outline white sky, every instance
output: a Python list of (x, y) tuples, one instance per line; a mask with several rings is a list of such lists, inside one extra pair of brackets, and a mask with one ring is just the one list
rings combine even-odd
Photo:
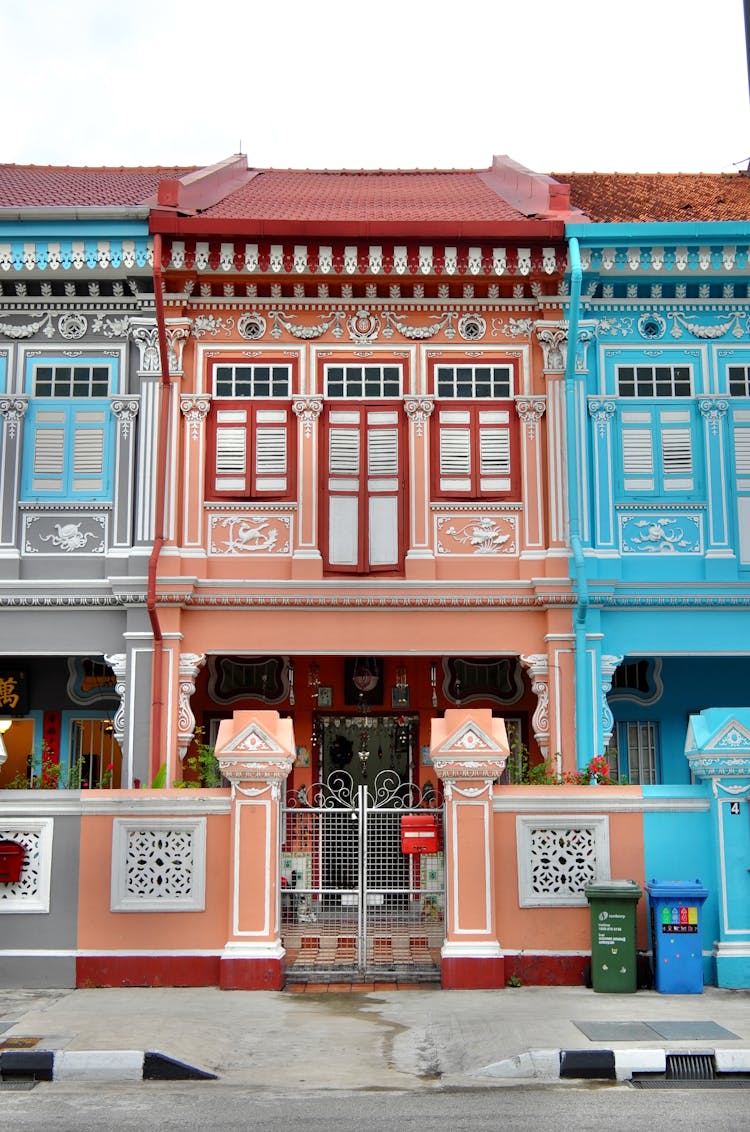
[(303, 168), (482, 168), (503, 152), (537, 171), (734, 171), (750, 158), (750, 116), (742, 0), (371, 0), (62, 0), (0, 0), (0, 41), (3, 57), (0, 162), (73, 165), (210, 164), (242, 149), (252, 165)]

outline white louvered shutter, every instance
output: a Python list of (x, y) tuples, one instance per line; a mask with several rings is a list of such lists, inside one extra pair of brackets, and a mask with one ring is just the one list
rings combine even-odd
[(472, 415), (470, 409), (446, 409), (440, 408), (438, 417), (439, 431), (439, 488), (442, 493), (471, 495), (473, 483), (472, 470)]
[(255, 495), (286, 495), (289, 489), (289, 410), (281, 408), (260, 409), (256, 410), (254, 436), (254, 480), (253, 491)]
[(215, 432), (215, 447), (214, 490), (216, 494), (240, 495), (249, 493), (248, 444), (248, 409), (218, 409), (216, 413)]
[(511, 487), (510, 415), (507, 410), (478, 409), (479, 438), (479, 494), (493, 494), (510, 492)]
[(663, 484), (665, 491), (692, 491), (695, 485), (693, 463), (691, 416), (689, 410), (660, 410), (659, 417), (661, 439)]
[(82, 409), (71, 409), (73, 440), (71, 488), (74, 493), (100, 495), (105, 487), (105, 443), (109, 412), (108, 407), (90, 408)]
[(329, 565), (340, 570), (356, 572), (360, 559), (360, 479), (362, 456), (362, 437), (361, 422), (363, 409), (359, 407), (342, 409), (331, 409), (328, 419), (328, 445), (327, 458), (328, 536), (327, 559)]
[(401, 476), (399, 442), (400, 408), (366, 409), (368, 532), (368, 565), (371, 571), (394, 569), (400, 560), (400, 546), (399, 529)]
[(443, 408), (438, 409), (438, 491), (444, 495), (477, 498), (484, 496), (497, 496), (509, 493), (512, 487), (510, 412), (506, 409), (475, 405), (463, 407)]
[(623, 410), (622, 415), (622, 450), (623, 486), (626, 491), (654, 492), (655, 488), (653, 420), (650, 410)]
[(47, 409), (42, 407), (36, 411), (33, 420), (31, 441), (33, 445), (32, 473), (29, 487), (33, 494), (63, 493), (65, 485), (65, 454), (68, 413), (64, 407)]
[(750, 564), (750, 410), (737, 410), (733, 432), (734, 442), (734, 457), (737, 497), (738, 521), (738, 547), (740, 563)]

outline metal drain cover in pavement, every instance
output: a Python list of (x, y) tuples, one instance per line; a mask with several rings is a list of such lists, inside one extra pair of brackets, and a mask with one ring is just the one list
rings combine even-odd
[(653, 1040), (656, 1036), (653, 1030), (647, 1024), (638, 1021), (604, 1022), (596, 1022), (584, 1021), (573, 1023), (590, 1040), (599, 1042), (604, 1041), (634, 1041), (643, 1042)]
[(662, 1038), (667, 1040), (684, 1041), (716, 1039), (737, 1039), (739, 1036), (712, 1021), (651, 1021), (647, 1024)]
[(5, 1049), (9, 1050), (16, 1049), (26, 1049), (35, 1047), (41, 1039), (40, 1037), (22, 1036), (10, 1037), (0, 1041), (0, 1050)]
[(711, 1021), (651, 1021), (647, 1023), (643, 1021), (578, 1021), (573, 1023), (590, 1041), (605, 1042), (631, 1041), (644, 1042), (659, 1039), (673, 1041), (685, 1041), (719, 1039), (737, 1039), (738, 1035)]
[(734, 1089), (750, 1089), (750, 1080), (727, 1076), (727, 1077), (720, 1076), (715, 1078), (703, 1080), (695, 1079), (684, 1080), (653, 1077), (633, 1078), (629, 1083), (633, 1088), (640, 1089)]

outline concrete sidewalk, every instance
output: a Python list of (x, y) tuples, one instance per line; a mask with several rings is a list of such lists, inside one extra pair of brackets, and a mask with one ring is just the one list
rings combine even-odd
[[(429, 990), (307, 993), (227, 992), (212, 988), (149, 988), (0, 991), (0, 1041), (5, 1051), (21, 1038), (38, 1039), (29, 1049), (61, 1051), (111, 1051), (114, 1065), (116, 1052), (157, 1051), (218, 1075), (223, 1080), (261, 1089), (366, 1088), (412, 1089), (438, 1084), (464, 1087), (501, 1083), (505, 1077), (541, 1076), (561, 1051), (596, 1050), (635, 1051), (628, 1057), (654, 1064), (647, 1051), (735, 1051), (723, 1055), (734, 1068), (750, 1070), (750, 992), (706, 988), (702, 995), (668, 996), (645, 990), (631, 995), (598, 994), (584, 987), (527, 987), (488, 991), (451, 991)], [(536, 1050), (547, 1052), (535, 1062), (524, 1055)]]

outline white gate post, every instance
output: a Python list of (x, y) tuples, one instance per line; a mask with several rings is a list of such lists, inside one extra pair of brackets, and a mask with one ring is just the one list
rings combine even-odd
[(279, 864), (282, 796), (285, 782), (294, 764), (295, 750), (292, 720), (281, 718), (276, 711), (238, 711), (230, 719), (221, 722), (217, 738), (216, 753), (222, 772), (232, 785), (230, 912), (229, 935), (221, 960), (220, 985), (222, 989), (281, 990), (285, 980), (285, 953), (280, 936)]
[(478, 989), (501, 987), (505, 984), (504, 956), (498, 938), (495, 908), (495, 877), (493, 783), (504, 771), (509, 749), (504, 721), (493, 718), (490, 709), (452, 709), (445, 712), (444, 718), (432, 721), (431, 756), (437, 774), (444, 784), (445, 814), (446, 936), (441, 952), (442, 962), (441, 974), (443, 988)]

